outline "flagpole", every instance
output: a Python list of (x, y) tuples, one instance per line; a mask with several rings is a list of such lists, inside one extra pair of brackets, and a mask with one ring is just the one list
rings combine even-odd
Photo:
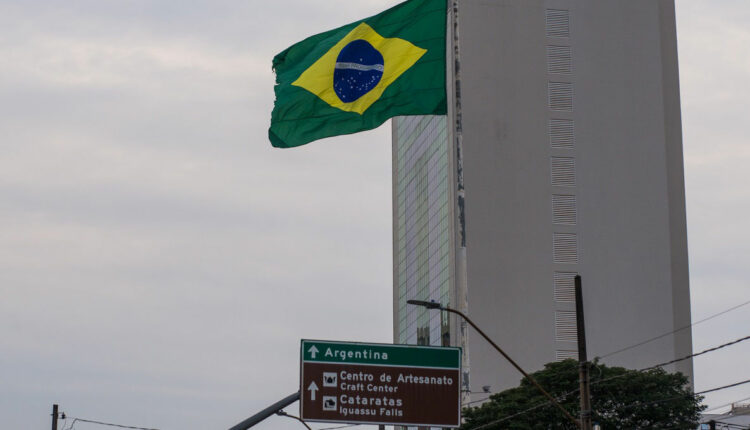
[[(459, 26), (459, 0), (447, 0), (450, 13), (451, 42), (453, 59), (453, 118), (454, 122), (453, 131), (456, 159), (457, 236), (458, 245), (456, 255), (456, 292), (457, 306), (461, 312), (468, 315), (468, 299), (466, 251), (465, 198), (462, 157), (463, 153), (461, 96)], [(462, 403), (467, 404), (471, 401), (470, 386), (470, 365), (468, 343), (468, 324), (462, 319), (459, 324), (459, 344), (462, 349)]]

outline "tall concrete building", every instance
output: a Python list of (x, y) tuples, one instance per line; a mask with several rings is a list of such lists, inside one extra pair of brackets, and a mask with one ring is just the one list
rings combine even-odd
[[(582, 275), (589, 358), (601, 356), (690, 324), (690, 305), (678, 70), (674, 2), (670, 0), (463, 0), (459, 10), (463, 155), (462, 160), (465, 194), (464, 217), (459, 216), (454, 111), (446, 117), (406, 117), (393, 120), (394, 340), (400, 343), (462, 345), (459, 322), (445, 314), (407, 305), (406, 299), (433, 299), (452, 307), (467, 306), (468, 314), (512, 357), (532, 372), (548, 362), (577, 357), (573, 277)], [(469, 391), (476, 392), (489, 385), (494, 392), (517, 385), (521, 376), (482, 339), (468, 331)], [(690, 354), (692, 347), (689, 329), (604, 358), (604, 363), (637, 369)], [(687, 359), (670, 368), (692, 376), (692, 363)], [(466, 231), (465, 270), (461, 260), (461, 227)], [(464, 272), (466, 289), (461, 287)]]

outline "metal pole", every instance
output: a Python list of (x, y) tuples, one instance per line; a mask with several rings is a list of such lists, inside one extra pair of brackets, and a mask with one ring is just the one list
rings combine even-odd
[(59, 416), (58, 410), (58, 406), (57, 404), (53, 404), (52, 413), (52, 425), (51, 429), (53, 430), (57, 430), (58, 428), (58, 414)]
[(582, 282), (580, 274), (574, 277), (575, 287), (576, 315), (579, 362), (580, 405), (580, 416), (581, 428), (584, 430), (592, 430), (591, 404), (590, 395), (589, 366), (587, 358), (587, 353), (585, 331), (584, 312), (582, 292)]
[[(468, 314), (467, 263), (465, 201), (463, 166), (462, 108), (461, 95), (461, 73), (459, 23), (459, 0), (447, 0), (450, 14), (451, 34), (451, 43), (453, 58), (453, 118), (454, 122), (453, 127), (455, 157), (456, 193), (457, 240), (458, 244), (456, 252), (456, 302), (458, 309)], [(459, 345), (462, 349), (462, 403), (470, 403), (470, 361), (468, 343), (468, 328), (465, 321), (461, 321), (459, 331)]]
[[(300, 392), (298, 391), (288, 396), (250, 417), (238, 424), (230, 428), (230, 430), (246, 430), (252, 427), (261, 421), (276, 413), (285, 407), (300, 399)], [(54, 427), (53, 430), (57, 430)]]
[(491, 339), (467, 316), (459, 311), (446, 307), (439, 306), (439, 309), (459, 315), (466, 321), (486, 340), (512, 365), (540, 391), (546, 397), (573, 423), (579, 428), (581, 428), (581, 424), (554, 398), (545, 390), (544, 390), (534, 378), (526, 372), (513, 360)]

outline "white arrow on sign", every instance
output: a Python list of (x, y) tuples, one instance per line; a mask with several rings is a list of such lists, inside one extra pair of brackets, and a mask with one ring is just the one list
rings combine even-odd
[(312, 359), (314, 359), (316, 358), (316, 354), (320, 351), (314, 346), (316, 345), (312, 345), (308, 350), (308, 351), (311, 355)]
[(312, 401), (316, 400), (316, 391), (319, 389), (313, 380), (306, 390), (310, 391), (310, 396)]

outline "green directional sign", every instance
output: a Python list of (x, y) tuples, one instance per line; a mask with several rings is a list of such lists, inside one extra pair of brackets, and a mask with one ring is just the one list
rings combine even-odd
[(307, 340), (302, 340), (301, 357), (303, 362), (327, 362), (392, 366), (426, 367), (439, 368), (460, 368), (461, 353), (460, 348), (434, 347), (409, 345), (374, 344), (362, 343)]
[(303, 420), (310, 421), (361, 424), (381, 424), (430, 427), (460, 427), (461, 349), (456, 348), (311, 340), (301, 340), (300, 415)]

